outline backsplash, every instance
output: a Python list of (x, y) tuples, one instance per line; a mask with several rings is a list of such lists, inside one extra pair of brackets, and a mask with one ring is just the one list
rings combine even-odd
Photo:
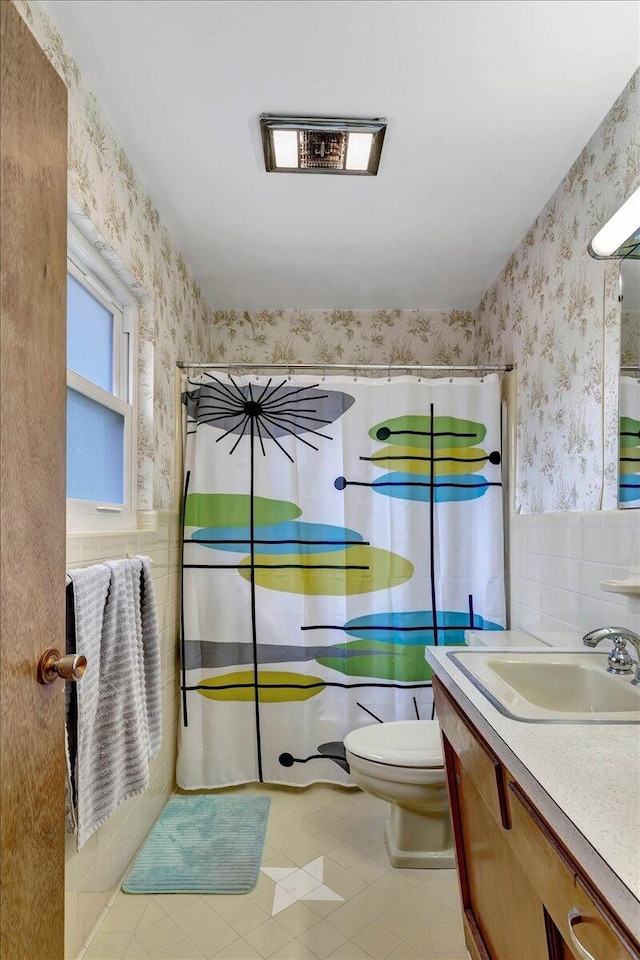
[(589, 630), (605, 625), (627, 627), (640, 633), (640, 598), (601, 591), (599, 584), (604, 580), (627, 579), (630, 567), (640, 566), (640, 511), (636, 510), (606, 511), (512, 516), (510, 538), (511, 592), (510, 624), (543, 640), (548, 639), (556, 643), (561, 639), (581, 646), (581, 636)]
[(76, 852), (76, 837), (66, 834), (65, 881), (65, 956), (73, 958), (78, 956), (119, 888), (120, 881), (138, 847), (149, 831), (174, 788), (179, 696), (178, 679), (179, 571), (178, 514), (166, 512), (157, 515), (157, 528), (132, 533), (106, 534), (70, 534), (67, 539), (67, 567), (72, 568), (126, 556), (147, 555), (153, 560), (153, 578), (161, 646), (162, 718), (162, 745), (159, 755), (150, 766), (150, 785), (144, 793), (121, 804), (110, 819), (90, 837), (80, 852)]

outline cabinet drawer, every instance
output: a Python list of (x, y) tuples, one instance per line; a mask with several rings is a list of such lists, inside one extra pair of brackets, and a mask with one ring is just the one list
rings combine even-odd
[(596, 892), (587, 878), (518, 785), (510, 780), (509, 787), (512, 828), (509, 838), (511, 845), (526, 868), (530, 881), (543, 901), (547, 911), (575, 959), (586, 960), (590, 955), (597, 960), (640, 960), (640, 946), (614, 915), (608, 906)]
[(496, 821), (505, 829), (510, 829), (510, 817), (507, 797), (505, 769), (491, 749), (472, 726), (440, 682), (434, 676), (433, 685), (437, 714), (441, 728), (467, 774), (471, 779)]

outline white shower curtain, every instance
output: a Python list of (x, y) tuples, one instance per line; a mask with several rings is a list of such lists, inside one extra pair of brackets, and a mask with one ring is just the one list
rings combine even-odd
[(504, 607), (500, 389), (497, 377), (426, 380), (412, 377), (369, 379), (342, 377), (232, 377), (214, 371), (186, 381), (183, 397), (186, 412), (182, 646), (182, 700), (177, 779), (183, 788), (214, 787), (260, 780), (301, 785), (316, 781), (350, 783), (342, 740), (349, 730), (369, 723), (432, 716), (431, 672), (424, 658), (425, 646), (463, 644), (465, 628), (503, 629)]

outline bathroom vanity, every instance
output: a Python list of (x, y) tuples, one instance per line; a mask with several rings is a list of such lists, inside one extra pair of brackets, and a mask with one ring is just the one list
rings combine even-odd
[(453, 822), (466, 943), (473, 960), (627, 960), (640, 958), (640, 726), (636, 723), (529, 723), (506, 716), (475, 686), (446, 648), (429, 648), (427, 657), (434, 671), (434, 693), (442, 734)]

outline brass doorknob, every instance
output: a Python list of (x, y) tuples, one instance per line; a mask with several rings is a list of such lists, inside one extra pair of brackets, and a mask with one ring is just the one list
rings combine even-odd
[(85, 656), (74, 654), (62, 656), (56, 648), (49, 648), (41, 655), (37, 669), (37, 678), (39, 683), (47, 685), (52, 683), (58, 678), (69, 681), (77, 681), (83, 677), (87, 667), (87, 660)]

